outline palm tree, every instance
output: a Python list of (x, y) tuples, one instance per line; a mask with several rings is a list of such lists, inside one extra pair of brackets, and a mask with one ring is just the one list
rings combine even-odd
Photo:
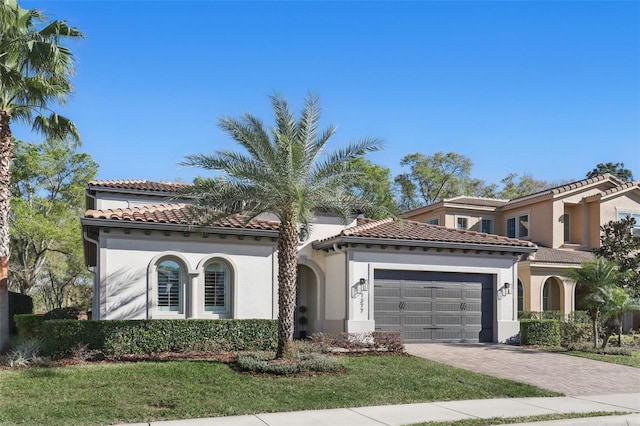
[(566, 274), (569, 278), (574, 280), (578, 286), (581, 286), (584, 291), (583, 297), (581, 303), (587, 310), (592, 322), (592, 329), (594, 341), (594, 348), (598, 348), (598, 324), (601, 314), (610, 315), (614, 305), (619, 295), (617, 285), (625, 281), (626, 272), (619, 271), (617, 264), (613, 262), (607, 261), (599, 258), (593, 261), (582, 263), (580, 268), (572, 268), (567, 270)]
[(10, 170), (12, 158), (12, 138), (11, 123), (21, 122), (32, 126), (34, 131), (56, 138), (70, 138), (79, 143), (79, 134), (74, 123), (52, 111), (50, 106), (63, 104), (73, 89), (70, 80), (74, 70), (74, 58), (72, 52), (60, 42), (66, 39), (74, 39), (84, 37), (80, 31), (59, 20), (46, 24), (44, 14), (37, 9), (28, 10), (20, 8), (15, 2), (5, 1), (0, 2), (0, 351), (5, 350), (8, 344), (9, 333), (8, 314), (8, 262), (10, 254), (9, 243), (9, 226), (8, 222), (10, 191)]
[(296, 291), (298, 231), (307, 232), (315, 211), (326, 211), (336, 213), (346, 219), (355, 212), (375, 212), (377, 207), (348, 189), (362, 176), (362, 171), (353, 160), (382, 147), (379, 139), (363, 139), (321, 158), (325, 146), (335, 131), (335, 126), (318, 132), (320, 112), (318, 98), (312, 95), (307, 96), (300, 118), (296, 121), (286, 100), (275, 94), (271, 99), (275, 117), (275, 127), (266, 129), (261, 121), (249, 113), (238, 119), (224, 117), (220, 121), (220, 127), (245, 149), (246, 153), (223, 151), (210, 155), (192, 155), (187, 157), (183, 164), (220, 172), (213, 179), (197, 179), (188, 194), (195, 199), (198, 213), (205, 214), (212, 220), (240, 213), (247, 221), (263, 213), (273, 213), (279, 218), (278, 251), (278, 295), (279, 301), (277, 358), (289, 358), (295, 355), (292, 345)]

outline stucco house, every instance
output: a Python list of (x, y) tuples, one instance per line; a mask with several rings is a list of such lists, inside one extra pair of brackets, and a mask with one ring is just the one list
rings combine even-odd
[[(378, 330), (400, 331), (407, 342), (449, 341), (458, 342), (503, 342), (518, 334), (516, 287), (518, 279), (518, 260), (537, 251), (533, 242), (466, 229), (460, 230), (406, 220), (356, 218), (347, 224), (329, 215), (317, 214), (310, 234), (300, 240), (298, 263), (298, 305), (306, 308), (305, 332), (366, 332)], [(277, 219), (266, 216), (245, 224), (237, 218), (230, 218), (204, 228), (188, 212), (188, 201), (170, 198), (182, 184), (132, 180), (90, 182), (87, 188), (87, 211), (81, 220), (86, 263), (94, 272), (93, 318), (97, 320), (175, 318), (277, 318)]]
[[(566, 314), (572, 312), (576, 305), (576, 286), (574, 282), (563, 277), (567, 268), (579, 267), (581, 263), (593, 259), (592, 249), (600, 246), (600, 227), (610, 221), (616, 221), (630, 215), (636, 219), (634, 234), (640, 235), (640, 181), (625, 182), (609, 174), (582, 180), (510, 200), (504, 200), (473, 197), (456, 197), (406, 212), (404, 216), (408, 219), (460, 230), (470, 230), (516, 238), (535, 243), (538, 247), (537, 251), (522, 258), (518, 266), (517, 292), (518, 296), (518, 310), (533, 311), (559, 310)], [(638, 324), (638, 314), (634, 322)], [(632, 323), (627, 317), (627, 325)]]

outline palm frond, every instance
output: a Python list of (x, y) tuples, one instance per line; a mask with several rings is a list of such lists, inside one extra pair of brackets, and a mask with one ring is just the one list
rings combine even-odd
[(61, 36), (73, 38), (85, 38), (84, 34), (77, 28), (69, 26), (67, 22), (61, 20), (57, 20), (50, 23), (43, 28), (39, 32), (40, 36), (47, 38), (53, 37), (53, 38), (57, 39)]
[(75, 124), (70, 120), (65, 117), (61, 116), (56, 113), (52, 113), (47, 117), (40, 115), (36, 116), (33, 121), (33, 130), (53, 138), (64, 139), (70, 139), (78, 146), (81, 142), (79, 132)]
[(246, 114), (242, 119), (235, 119), (227, 117), (220, 118), (219, 126), (224, 130), (231, 135), (233, 139), (239, 143), (253, 156), (269, 164), (274, 164), (277, 160), (276, 152), (261, 121), (250, 114)]

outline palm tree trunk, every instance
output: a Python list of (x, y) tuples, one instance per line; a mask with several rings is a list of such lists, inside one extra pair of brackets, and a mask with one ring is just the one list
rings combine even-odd
[(297, 230), (297, 226), (292, 213), (290, 216), (281, 218), (278, 240), (278, 286), (279, 306), (278, 329), (278, 344), (276, 358), (292, 358), (296, 355), (293, 345), (294, 318), (296, 295), (297, 257), (297, 247), (298, 243)]
[(11, 115), (6, 111), (0, 111), (0, 353), (4, 351), (8, 348), (9, 340), (9, 307), (8, 278), (8, 266), (10, 250), (9, 245), (9, 225), (8, 221), (9, 213), (10, 187), (10, 169), (12, 158), (12, 136), (9, 126)]

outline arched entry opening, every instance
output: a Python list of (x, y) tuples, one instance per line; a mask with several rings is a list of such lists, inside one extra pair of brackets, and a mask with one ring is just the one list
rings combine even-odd
[(299, 264), (297, 276), (297, 295), (295, 316), (294, 337), (299, 338), (303, 338), (319, 331), (318, 328), (318, 308), (319, 304), (318, 295), (318, 284), (315, 272), (308, 266)]
[(584, 311), (589, 310), (587, 306), (584, 299), (588, 291), (586, 287), (580, 284), (576, 284), (575, 289), (575, 311)]
[(561, 298), (562, 290), (562, 282), (558, 278), (554, 277), (550, 277), (544, 282), (542, 292), (542, 305), (543, 311), (562, 311), (562, 302)]
[(522, 282), (519, 278), (517, 281), (517, 311), (520, 312), (524, 311), (524, 287)]

